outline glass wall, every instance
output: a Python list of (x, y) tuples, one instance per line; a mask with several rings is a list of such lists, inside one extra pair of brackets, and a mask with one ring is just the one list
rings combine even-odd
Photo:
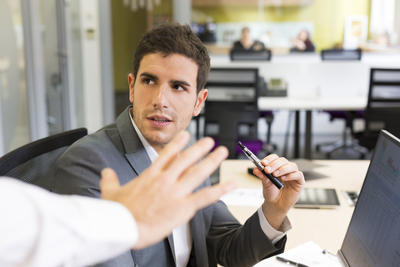
[(20, 1), (7, 0), (5, 1), (0, 1), (0, 33), (2, 37), (0, 44), (0, 138), (0, 155), (30, 141), (29, 118), (27, 100), (27, 91), (25, 75), (24, 45), (23, 36), (22, 13)]

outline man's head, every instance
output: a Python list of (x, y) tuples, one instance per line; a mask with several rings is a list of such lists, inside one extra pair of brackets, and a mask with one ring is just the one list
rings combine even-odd
[(177, 24), (164, 24), (153, 29), (144, 35), (140, 41), (138, 46), (135, 52), (133, 66), (133, 75), (136, 77), (142, 59), (145, 55), (155, 53), (160, 53), (166, 56), (173, 54), (179, 54), (193, 60), (198, 65), (197, 80), (197, 91), (203, 89), (207, 81), (208, 74), (210, 69), (210, 60), (207, 49), (196, 35), (191, 31), (190, 26), (186, 25), (185, 26)]
[(245, 39), (243, 40), (249, 39), (251, 38), (250, 33), (250, 28), (246, 26), (247, 27), (243, 27), (241, 33), (241, 39)]
[(141, 40), (135, 53), (133, 73), (129, 74), (128, 78), (130, 93), (129, 97), (133, 107), (133, 118), (139, 129), (149, 143), (158, 151), (164, 146), (179, 132), (187, 127), (192, 117), (199, 114), (208, 92), (204, 87), (206, 82), (210, 66), (210, 60), (206, 49), (198, 38), (192, 32), (188, 26), (174, 25), (169, 24), (158, 27), (145, 34)]

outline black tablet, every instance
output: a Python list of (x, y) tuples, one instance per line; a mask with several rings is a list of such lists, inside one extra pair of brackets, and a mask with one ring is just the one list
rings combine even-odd
[(335, 189), (327, 188), (304, 188), (301, 194), (299, 199), (294, 206), (297, 208), (335, 208), (341, 206)]

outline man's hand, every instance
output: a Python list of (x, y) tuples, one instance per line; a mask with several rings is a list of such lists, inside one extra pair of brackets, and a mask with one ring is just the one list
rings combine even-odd
[(139, 234), (139, 239), (133, 249), (140, 249), (155, 243), (163, 239), (176, 227), (186, 222), (192, 218), (196, 211), (207, 206), (216, 201), (223, 195), (235, 187), (234, 183), (225, 183), (205, 188), (193, 193), (194, 189), (198, 186), (215, 170), (228, 155), (226, 147), (219, 147), (200, 162), (198, 161), (208, 153), (214, 144), (212, 138), (204, 138), (182, 152), (189, 139), (189, 134), (185, 131), (180, 133), (162, 150), (158, 159), (139, 176), (123, 186), (120, 186), (117, 176), (113, 170), (108, 168), (103, 170), (100, 185), (102, 198), (118, 202), (126, 206), (133, 215), (137, 223)]
[(265, 172), (270, 173), (281, 180), (284, 185), (283, 189), (279, 190), (268, 178), (263, 175), (261, 171), (256, 168), (253, 171), (254, 174), (261, 178), (263, 185), (263, 193), (265, 201), (262, 207), (264, 214), (270, 225), (276, 229), (279, 229), (288, 211), (295, 203), (298, 199), (305, 182), (303, 173), (299, 171), (297, 166), (294, 162), (290, 162), (285, 158), (279, 157), (275, 154), (270, 154), (261, 161), (265, 168), (264, 167)]

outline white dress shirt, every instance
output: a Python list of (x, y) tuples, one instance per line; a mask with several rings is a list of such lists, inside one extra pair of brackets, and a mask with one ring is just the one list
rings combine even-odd
[[(190, 254), (192, 247), (192, 240), (190, 232), (189, 223), (186, 223), (178, 227), (173, 230), (174, 251), (175, 257), (175, 262), (177, 267), (186, 267), (189, 260)], [(274, 244), (280, 240), (286, 233), (287, 231), (291, 229), (291, 224), (287, 217), (285, 219), (279, 231), (275, 229), (270, 225), (265, 217), (261, 207), (258, 210), (258, 214), (261, 227), (264, 233), (272, 242)], [(158, 154), (152, 146), (148, 142), (137, 127), (133, 119), (130, 111), (129, 113), (132, 124), (150, 159), (153, 163), (157, 158)]]
[(138, 235), (136, 224), (131, 214), (124, 206), (114, 202), (79, 196), (63, 196), (52, 193), (38, 187), (9, 178), (0, 177), (0, 266), (35, 266), (39, 267), (54, 266), (85, 266), (101, 262), (114, 257), (123, 252), (130, 249), (137, 241)]

